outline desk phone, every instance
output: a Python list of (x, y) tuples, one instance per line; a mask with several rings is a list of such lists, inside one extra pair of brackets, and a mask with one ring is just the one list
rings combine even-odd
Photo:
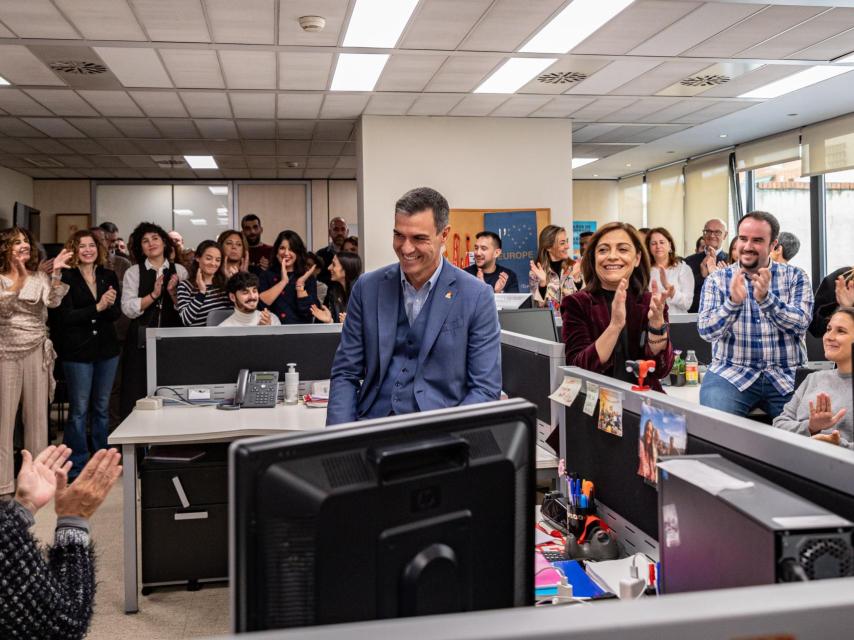
[(251, 372), (247, 369), (242, 369), (238, 376), (234, 401), (233, 405), (243, 408), (274, 408), (277, 404), (279, 371), (261, 371)]

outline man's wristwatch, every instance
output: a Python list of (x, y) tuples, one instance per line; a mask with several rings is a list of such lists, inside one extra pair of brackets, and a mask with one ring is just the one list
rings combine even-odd
[(648, 333), (654, 335), (659, 336), (663, 336), (668, 333), (669, 326), (666, 322), (661, 328), (657, 329), (649, 325), (647, 328)]

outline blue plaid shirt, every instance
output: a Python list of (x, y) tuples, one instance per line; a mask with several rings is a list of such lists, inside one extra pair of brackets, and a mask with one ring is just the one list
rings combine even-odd
[(755, 301), (752, 281), (746, 278), (747, 298), (739, 305), (734, 304), (729, 297), (730, 285), (734, 276), (740, 269), (737, 264), (715, 272), (704, 281), (699, 310), (698, 329), (702, 338), (713, 344), (713, 359), (709, 370), (730, 381), (741, 391), (748, 389), (765, 371), (781, 395), (790, 395), (794, 390), (795, 368), (807, 361), (804, 337), (812, 317), (813, 295), (806, 273), (797, 267), (771, 262), (771, 280), (768, 293), (762, 303)]

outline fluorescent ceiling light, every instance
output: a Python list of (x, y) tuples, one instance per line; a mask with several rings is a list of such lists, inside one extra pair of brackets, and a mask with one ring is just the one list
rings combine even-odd
[(199, 156), (185, 155), (184, 158), (191, 168), (196, 169), (218, 169), (218, 166), (212, 156)]
[(598, 158), (588, 158), (581, 157), (577, 158), (572, 158), (572, 168), (575, 169), (583, 166), (589, 164), (598, 160)]
[(833, 60), (832, 62), (837, 63), (854, 63), (854, 52), (841, 56)]
[(344, 47), (361, 47), (394, 48), (414, 9), (419, 0), (357, 0), (351, 16), (343, 42)]
[(187, 209), (173, 209), (173, 213), (177, 215), (184, 216), (191, 216), (194, 214), (193, 210)]
[(527, 43), (520, 50), (521, 52), (540, 53), (566, 53), (576, 46), (631, 4), (635, 0), (573, 0), (567, 7), (546, 25)]
[(0, 77), (0, 85), (10, 85), (10, 84), (6, 79), (1, 76)]
[(213, 195), (228, 195), (228, 186), (209, 186), (208, 188)]
[(228, 214), (228, 209), (226, 208), (218, 208), (217, 207), (216, 212), (218, 216), (227, 216)]
[(761, 98), (768, 99), (777, 97), (817, 83), (847, 72), (854, 71), (854, 68), (823, 65), (809, 68), (805, 70), (777, 81), (768, 84), (746, 93), (738, 96), (740, 98)]
[(191, 218), (190, 221), (193, 225), (200, 226), (206, 226), (207, 224), (207, 220), (203, 218)]
[(339, 55), (330, 89), (334, 91), (372, 91), (389, 57), (387, 54), (347, 54), (343, 53)]
[(526, 84), (544, 70), (557, 61), (553, 58), (510, 58), (474, 91), (474, 93), (494, 93), (498, 94), (513, 93)]

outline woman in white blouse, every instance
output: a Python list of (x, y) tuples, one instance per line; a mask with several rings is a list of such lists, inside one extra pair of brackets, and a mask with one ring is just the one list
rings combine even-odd
[(658, 290), (667, 292), (667, 304), (671, 313), (687, 313), (693, 301), (694, 289), (694, 278), (691, 268), (675, 255), (673, 236), (664, 228), (659, 227), (650, 230), (646, 236), (646, 247), (649, 253), (652, 265), (650, 281), (650, 291), (653, 282), (657, 282)]

